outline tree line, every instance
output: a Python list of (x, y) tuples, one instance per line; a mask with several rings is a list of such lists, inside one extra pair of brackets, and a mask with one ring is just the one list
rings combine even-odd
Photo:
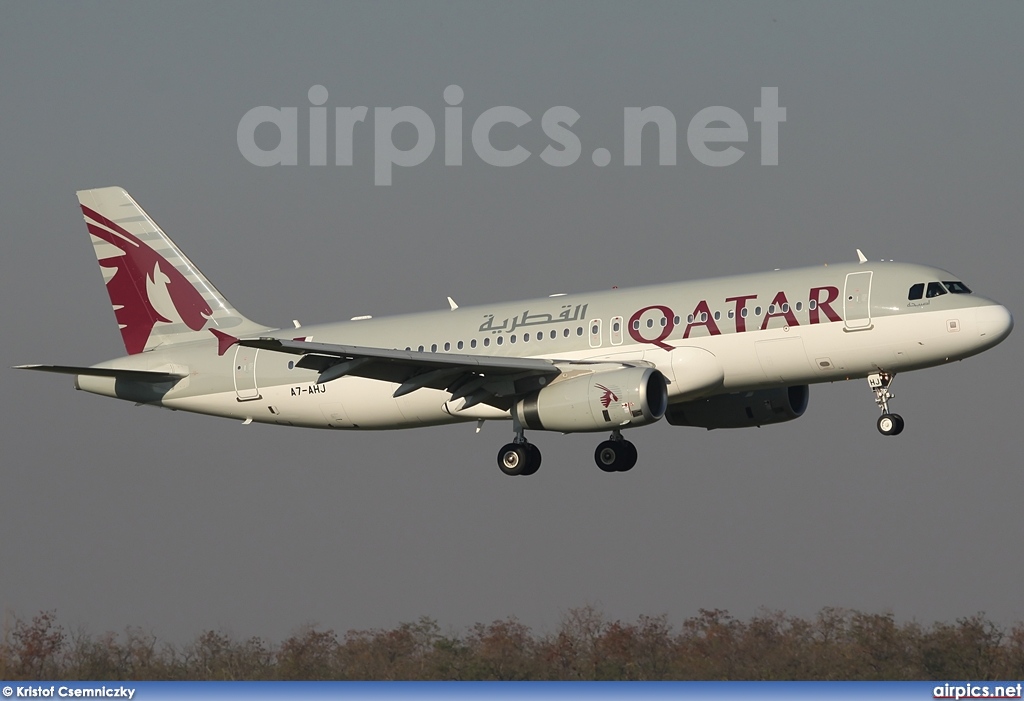
[(53, 611), (41, 612), (30, 620), (8, 620), (0, 647), (0, 679), (7, 680), (510, 680), (934, 680), (941, 679), (1000, 680), (1024, 678), (1024, 623), (1002, 628), (981, 614), (926, 626), (913, 622), (898, 623), (891, 613), (873, 614), (828, 607), (809, 619), (768, 611), (740, 621), (723, 610), (702, 610), (675, 629), (665, 616), (641, 616), (635, 621), (607, 620), (600, 610), (590, 605), (567, 610), (554, 633), (536, 633), (513, 617), (475, 625), (456, 633), (444, 633), (436, 621), (427, 617), (389, 629), (351, 630), (343, 634), (307, 625), (277, 645), (257, 636), (240, 641), (221, 631), (207, 630), (183, 646), (160, 642), (155, 635), (137, 628), (99, 634), (64, 630)]

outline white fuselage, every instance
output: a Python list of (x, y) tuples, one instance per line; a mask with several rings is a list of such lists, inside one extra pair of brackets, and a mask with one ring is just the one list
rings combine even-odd
[[(265, 332), (262, 336), (378, 348), (490, 356), (641, 363), (655, 366), (669, 380), (669, 402), (684, 402), (716, 394), (860, 378), (879, 371), (895, 374), (966, 358), (999, 343), (1009, 332), (1013, 322), (1006, 308), (975, 294), (946, 294), (930, 299), (908, 300), (908, 289), (916, 283), (956, 279), (945, 271), (918, 265), (879, 263), (812, 268), (566, 296)], [(171, 408), (266, 423), (338, 429), (380, 429), (414, 427), (480, 419), (509, 419), (511, 412), (481, 403), (466, 409), (445, 390), (423, 388), (395, 399), (396, 383), (349, 376), (318, 384), (318, 372), (294, 367), (297, 356), (237, 346), (218, 354), (218, 344), (212, 339), (180, 344), (101, 363), (100, 367), (176, 372), (187, 376), (149, 402)], [(78, 388), (134, 401), (147, 401), (113, 378), (79, 375)]]

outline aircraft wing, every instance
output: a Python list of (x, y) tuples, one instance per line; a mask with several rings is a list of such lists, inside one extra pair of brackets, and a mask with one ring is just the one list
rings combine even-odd
[(482, 402), (503, 409), (509, 409), (517, 397), (537, 390), (562, 373), (559, 361), (547, 359), (499, 357), (494, 356), (427, 352), (319, 343), (268, 338), (239, 340), (238, 345), (302, 356), (296, 366), (319, 371), (318, 384), (347, 376), (356, 376), (400, 384), (393, 396), (397, 398), (422, 388), (430, 388), (451, 391), (453, 401), (464, 397), (467, 407)]

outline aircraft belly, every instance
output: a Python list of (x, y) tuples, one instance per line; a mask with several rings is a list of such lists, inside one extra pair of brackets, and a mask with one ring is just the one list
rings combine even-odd
[(756, 354), (760, 365), (768, 381), (781, 383), (792, 382), (804, 382), (811, 374), (809, 365), (802, 338), (791, 333), (788, 337), (756, 341), (755, 346)]

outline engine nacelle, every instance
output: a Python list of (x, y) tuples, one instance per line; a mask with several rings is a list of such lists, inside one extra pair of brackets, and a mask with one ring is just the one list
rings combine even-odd
[(638, 426), (653, 423), (661, 419), (667, 408), (667, 385), (665, 377), (655, 368), (618, 367), (610, 370), (588, 370), (585, 374), (563, 375), (534, 394), (518, 402), (513, 408), (514, 415), (525, 429), (567, 432), (587, 432), (612, 430), (629, 426)]
[(670, 405), (666, 413), (666, 419), (670, 425), (701, 427), (709, 429), (724, 428), (741, 428), (759, 426), (790, 421), (803, 415), (808, 405), (809, 389), (807, 385), (795, 386), (713, 396), (706, 399)]

